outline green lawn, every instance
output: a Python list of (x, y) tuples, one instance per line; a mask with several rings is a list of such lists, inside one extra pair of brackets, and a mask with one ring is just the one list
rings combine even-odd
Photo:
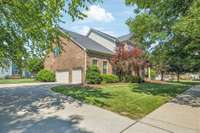
[(0, 84), (15, 84), (26, 83), (30, 83), (39, 82), (33, 79), (0, 79)]
[(129, 83), (119, 83), (115, 84), (107, 84), (96, 86), (95, 88), (91, 87), (77, 87), (73, 86), (69, 87), (64, 86), (60, 86), (52, 89), (53, 91), (61, 93), (65, 95), (70, 96), (81, 101), (101, 107), (111, 111), (119, 113), (119, 114), (127, 116), (133, 119), (138, 119), (143, 117), (171, 99), (171, 98), (176, 96), (177, 94), (181, 93), (191, 86), (191, 85), (183, 83), (168, 83), (164, 84), (152, 83), (145, 83), (141, 84), (133, 83), (135, 84)]

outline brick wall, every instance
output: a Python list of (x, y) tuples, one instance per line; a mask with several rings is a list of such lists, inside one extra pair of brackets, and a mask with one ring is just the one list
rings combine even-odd
[(97, 60), (97, 65), (99, 68), (101, 72), (102, 74), (103, 72), (103, 61), (107, 61), (108, 65), (108, 74), (112, 74), (112, 66), (110, 62), (111, 56), (103, 55), (104, 54), (91, 53), (91, 52), (87, 54), (87, 67), (91, 65), (92, 65), (92, 60), (95, 59)]
[(84, 50), (77, 45), (72, 41), (68, 39), (61, 38), (63, 49), (62, 47), (62, 52), (59, 56), (55, 57), (53, 53), (54, 52), (49, 53), (45, 60), (44, 64), (45, 68), (54, 71), (69, 71), (70, 73), (69, 72), (70, 82), (71, 80), (71, 71), (77, 69), (81, 69), (83, 77), (82, 78), (84, 82), (85, 74), (85, 58), (86, 54)]

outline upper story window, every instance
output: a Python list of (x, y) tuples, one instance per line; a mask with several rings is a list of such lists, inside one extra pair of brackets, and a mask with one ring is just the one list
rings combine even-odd
[(97, 60), (95, 59), (92, 60), (92, 65), (96, 65), (97, 67)]
[(103, 61), (103, 74), (107, 74), (108, 69), (108, 65), (107, 61)]
[(128, 51), (131, 51), (134, 47), (132, 45), (128, 45)]
[(61, 47), (55, 47), (53, 50), (54, 55), (55, 57), (59, 56), (61, 51), (60, 48)]

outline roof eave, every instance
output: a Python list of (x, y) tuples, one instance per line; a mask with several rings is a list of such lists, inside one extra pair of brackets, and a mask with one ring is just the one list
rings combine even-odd
[(96, 51), (94, 50), (86, 49), (86, 52), (91, 52), (92, 53), (104, 55), (111, 56), (115, 53), (109, 53)]

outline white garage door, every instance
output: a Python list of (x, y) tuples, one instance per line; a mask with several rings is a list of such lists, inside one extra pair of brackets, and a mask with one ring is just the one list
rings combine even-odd
[(72, 84), (81, 84), (82, 82), (82, 71), (80, 70), (72, 70)]
[(60, 83), (69, 83), (69, 72), (56, 72), (56, 81)]

